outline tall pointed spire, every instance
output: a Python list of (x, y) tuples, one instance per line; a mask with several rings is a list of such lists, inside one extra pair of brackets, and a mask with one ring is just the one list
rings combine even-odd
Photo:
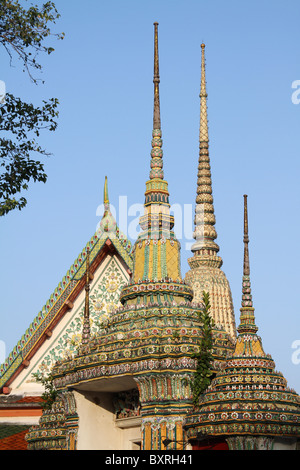
[(202, 43), (201, 46), (202, 51), (201, 70), (201, 79), (200, 96), (199, 94), (200, 100), (200, 124), (199, 141), (201, 146), (201, 142), (209, 142), (208, 129), (207, 106), (207, 95), (206, 86), (205, 63), (205, 44)]
[(226, 440), (230, 450), (266, 450), (275, 449), (284, 436), (286, 445), (289, 441), (294, 443), (300, 435), (300, 397), (292, 390), (287, 387), (287, 382), (282, 373), (277, 371), (275, 363), (271, 355), (265, 353), (262, 343), (262, 339), (256, 334), (258, 329), (255, 323), (250, 283), (248, 220), (247, 195), (244, 195), (244, 254), (243, 277), (243, 289), (240, 325), (234, 351), (225, 360), (221, 368), (201, 397), (199, 404), (185, 421), (185, 428), (189, 439), (205, 434), (209, 440), (216, 438)]
[(161, 129), (160, 110), (159, 85), (160, 81), (159, 72), (159, 66), (158, 43), (158, 24), (156, 21), (154, 24), (155, 31), (154, 29), (154, 75), (153, 79), (154, 87), (154, 102), (153, 125), (153, 129)]
[[(144, 213), (139, 220), (141, 231), (134, 246), (134, 267), (132, 277), (132, 284), (136, 283), (152, 281), (163, 282), (167, 279), (178, 280), (182, 282), (180, 266), (179, 243), (176, 239), (173, 229), (174, 225), (174, 216), (170, 214), (170, 208), (168, 186), (168, 182), (164, 180), (163, 163), (162, 136), (160, 112), (159, 85), (160, 81), (159, 68), (158, 39), (158, 23), (154, 22), (154, 72), (153, 76), (154, 92), (153, 123), (151, 146), (150, 174), (146, 186), (144, 208)], [(160, 302), (161, 300), (160, 295), (158, 295)]]
[(255, 323), (254, 310), (253, 306), (251, 289), (250, 276), (249, 250), (248, 246), (249, 242), (248, 227), (248, 214), (247, 199), (247, 195), (244, 195), (244, 239), (243, 237), (244, 245), (243, 275), (242, 290), (242, 298), (241, 307), (240, 324), (237, 329), (240, 334), (245, 333), (255, 333), (258, 329)]
[(162, 231), (168, 232), (174, 227), (174, 217), (170, 215), (170, 207), (169, 200), (168, 183), (164, 180), (163, 163), (162, 136), (160, 112), (159, 83), (160, 83), (159, 68), (158, 39), (158, 23), (154, 22), (154, 72), (153, 77), (154, 91), (153, 125), (151, 146), (151, 153), (150, 172), (149, 179), (146, 183), (145, 202), (145, 215), (140, 218), (140, 225), (144, 231), (151, 229), (145, 236), (149, 237), (156, 236), (160, 238)]
[(186, 282), (194, 288), (194, 301), (202, 301), (202, 290), (210, 292), (211, 314), (216, 324), (224, 327), (226, 331), (234, 338), (236, 337), (236, 330), (232, 297), (229, 283), (223, 271), (220, 269), (223, 263), (222, 258), (218, 255), (219, 247), (215, 241), (217, 234), (215, 228), (215, 220), (212, 189), (212, 184), (209, 151), (209, 143), (207, 109), (207, 101), (205, 59), (205, 44), (201, 43), (201, 74), (200, 101), (199, 157), (198, 164), (196, 205), (195, 210), (195, 229), (193, 234), (195, 241), (191, 248), (193, 255), (188, 261), (190, 268), (185, 277)]
[(154, 73), (153, 77), (154, 89), (154, 96), (153, 119), (153, 131), (152, 133), (153, 137), (152, 141), (151, 160), (150, 180), (159, 178), (163, 180), (164, 176), (163, 167), (163, 162), (162, 139), (160, 111), (159, 82), (160, 84), (159, 67), (158, 42), (158, 24), (156, 21), (154, 24)]
[(250, 276), (250, 271), (249, 254), (248, 243), (249, 245), (248, 225), (248, 216), (247, 199), (248, 195), (244, 195), (244, 240), (243, 238), (244, 244), (244, 256), (243, 271), (243, 275), (246, 276)]
[(219, 251), (219, 246), (213, 241), (218, 237), (215, 228), (215, 219), (213, 202), (211, 173), (209, 153), (208, 118), (207, 117), (207, 98), (205, 68), (205, 45), (201, 44), (202, 53), (201, 70), (200, 106), (199, 152), (198, 172), (197, 187), (197, 192), (195, 214), (195, 226), (194, 237), (196, 240), (192, 247), (192, 251), (198, 254), (204, 253), (212, 255)]
[(89, 307), (90, 277), (90, 255), (88, 246), (87, 248), (86, 263), (85, 284), (85, 296), (84, 317), (83, 321), (82, 340), (82, 344), (87, 344), (90, 338), (90, 322)]

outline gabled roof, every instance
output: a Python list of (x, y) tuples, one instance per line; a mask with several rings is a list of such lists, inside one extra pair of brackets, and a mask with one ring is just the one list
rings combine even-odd
[(91, 274), (93, 274), (108, 252), (116, 252), (121, 258), (127, 267), (128, 271), (131, 272), (133, 263), (131, 253), (131, 243), (119, 229), (110, 211), (109, 204), (105, 204), (105, 211), (102, 219), (100, 223), (100, 227), (83, 249), (43, 307), (34, 319), (5, 361), (0, 367), (0, 392), (7, 392), (4, 387), (9, 387), (13, 380), (24, 368), (28, 366), (30, 359), (40, 347), (47, 338), (52, 335), (52, 330), (59, 321), (72, 306), (74, 301), (78, 296), (84, 287), (84, 278), (86, 254), (88, 248), (90, 253)]

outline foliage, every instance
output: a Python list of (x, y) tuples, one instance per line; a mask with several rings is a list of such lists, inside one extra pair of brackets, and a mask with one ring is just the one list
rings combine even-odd
[[(28, 189), (28, 182), (46, 182), (47, 178), (44, 169), (44, 165), (38, 160), (34, 160), (34, 155), (49, 156), (50, 154), (38, 144), (37, 140), (41, 130), (55, 131), (57, 124), (55, 119), (58, 115), (58, 100), (54, 98), (43, 102), (40, 107), (36, 107), (32, 104), (23, 101), (9, 92), (0, 108), (0, 217), (16, 208), (20, 210), (26, 205), (27, 201), (20, 193)], [(23, 70), (27, 72), (30, 78), (36, 84), (38, 80), (32, 76), (32, 70), (39, 70), (43, 69), (37, 59), (39, 52), (51, 54), (55, 49), (44, 44), (45, 39), (52, 35), (62, 40), (64, 34), (52, 34), (49, 25), (55, 22), (60, 17), (53, 2), (48, 1), (40, 7), (31, 5), (28, 9), (21, 6), (19, 0), (0, 0), (0, 43), (8, 53), (11, 63), (14, 55), (20, 59), (23, 65)]]
[[(52, 98), (49, 102), (43, 101), (43, 106), (40, 108), (24, 102), (10, 94), (7, 94), (5, 103), (0, 109), (0, 216), (4, 215), (16, 208), (20, 210), (25, 206), (27, 201), (23, 196), (17, 199), (15, 195), (23, 190), (28, 190), (28, 183), (30, 180), (42, 182), (46, 182), (47, 176), (44, 171), (44, 166), (40, 161), (36, 161), (31, 158), (32, 151), (42, 155), (49, 155), (38, 143), (35, 138), (39, 136), (40, 131), (47, 128), (52, 131), (56, 129), (57, 125), (54, 119), (58, 114), (57, 109), (58, 101)], [(4, 131), (8, 131), (9, 137), (2, 137)]]
[(213, 357), (212, 351), (213, 347), (213, 335), (212, 330), (214, 323), (210, 315), (210, 306), (209, 293), (203, 291), (203, 302), (204, 306), (202, 310), (199, 311), (198, 315), (201, 326), (202, 334), (199, 345), (199, 352), (193, 356), (197, 359), (197, 366), (191, 386), (192, 388), (194, 407), (198, 404), (199, 397), (209, 385), (211, 381), (213, 373), (212, 369)]
[(57, 396), (57, 392), (53, 383), (53, 378), (51, 375), (47, 376), (43, 375), (40, 373), (32, 373), (33, 377), (35, 378), (37, 382), (41, 383), (44, 387), (44, 391), (41, 397), (44, 401), (42, 404), (42, 408), (47, 409), (51, 409), (53, 404), (55, 401)]
[[(55, 48), (44, 46), (43, 41), (52, 34), (49, 27), (49, 23), (54, 23), (60, 17), (53, 2), (49, 1), (43, 4), (41, 8), (32, 5), (28, 9), (24, 8), (20, 5), (19, 0), (0, 0), (0, 43), (5, 49), (9, 55), (12, 62), (14, 52), (23, 63), (24, 68), (28, 73), (31, 79), (35, 82), (37, 81), (32, 75), (31, 69), (42, 69), (41, 65), (37, 61), (37, 54), (42, 51), (51, 54)], [(64, 37), (64, 33), (52, 35), (60, 39)]]
[(180, 333), (179, 335), (178, 331), (174, 331), (172, 337), (175, 341), (176, 340), (180, 339)]

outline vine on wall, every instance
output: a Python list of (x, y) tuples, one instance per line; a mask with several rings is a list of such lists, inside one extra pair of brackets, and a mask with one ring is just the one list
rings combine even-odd
[(196, 360), (197, 358), (197, 366), (191, 385), (194, 407), (198, 404), (199, 397), (204, 392), (211, 382), (213, 374), (212, 365), (214, 358), (212, 353), (213, 347), (213, 330), (214, 322), (210, 314), (210, 301), (208, 292), (203, 291), (203, 308), (198, 312), (198, 316), (202, 331), (202, 334), (199, 345), (199, 352), (193, 355)]
[(41, 397), (44, 401), (41, 405), (43, 409), (51, 409), (54, 402), (57, 396), (57, 391), (54, 386), (53, 381), (53, 379), (51, 375), (46, 376), (39, 373), (34, 373), (32, 374), (36, 381), (40, 383), (44, 386), (44, 392)]

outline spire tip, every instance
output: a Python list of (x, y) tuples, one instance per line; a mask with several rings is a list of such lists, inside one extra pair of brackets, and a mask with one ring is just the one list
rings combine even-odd
[(250, 273), (249, 253), (248, 250), (249, 237), (248, 232), (248, 218), (247, 199), (247, 195), (244, 195), (244, 240), (243, 238), (244, 244), (244, 263), (243, 274), (249, 277)]
[(154, 74), (153, 78), (154, 88), (154, 101), (153, 124), (153, 129), (161, 129), (160, 110), (159, 87), (160, 80), (159, 71), (159, 65), (158, 42), (158, 27), (157, 29), (158, 24), (156, 21), (154, 24), (155, 27), (154, 32)]
[(107, 177), (108, 176), (105, 176), (104, 191), (104, 204), (109, 204), (108, 190)]

